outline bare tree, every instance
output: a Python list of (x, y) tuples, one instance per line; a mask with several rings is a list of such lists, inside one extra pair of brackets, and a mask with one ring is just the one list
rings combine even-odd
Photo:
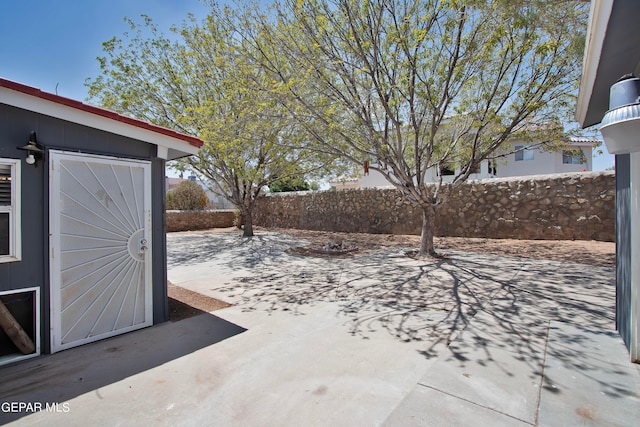
[(113, 38), (102, 45), (106, 55), (100, 59), (101, 75), (88, 82), (90, 96), (102, 106), (200, 137), (206, 142), (197, 155), (181, 161), (176, 167), (194, 172), (216, 193), (227, 198), (241, 213), (245, 237), (253, 236), (252, 215), (256, 200), (270, 183), (302, 173), (320, 175), (333, 160), (331, 156), (318, 155), (317, 151), (292, 150), (292, 146), (300, 146), (308, 136), (298, 123), (291, 119), (288, 111), (270, 95), (277, 83), (265, 76), (265, 70), (252, 60), (251, 46), (235, 36), (230, 25), (232, 16), (213, 5), (210, 16), (198, 24), (194, 19), (173, 30), (173, 35), (169, 37), (159, 32), (147, 16), (141, 26), (130, 20), (131, 33), (125, 33), (122, 38)]
[[(451, 189), (468, 178), (481, 161), (491, 157), (510, 138), (528, 139), (544, 146), (563, 140), (579, 77), (588, 9), (582, 2), (479, 0), (314, 0), (306, 1), (284, 0), (275, 4), (271, 14), (257, 13), (244, 15), (244, 20), (236, 23), (237, 36), (252, 45), (251, 54), (277, 84), (271, 93), (313, 138), (304, 148), (337, 154), (355, 163), (369, 162), (371, 169), (378, 171), (408, 199), (422, 210), (423, 220), (420, 254), (433, 254), (436, 210)], [(446, 167), (455, 170), (451, 185), (443, 185), (442, 173), (435, 184), (429, 184), (428, 173)]]

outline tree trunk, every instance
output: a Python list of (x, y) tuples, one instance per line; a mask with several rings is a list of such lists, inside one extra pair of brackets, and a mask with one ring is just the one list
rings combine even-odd
[(242, 212), (243, 224), (243, 237), (250, 237), (254, 236), (253, 225), (252, 212), (252, 208), (245, 208), (245, 212)]
[(240, 230), (243, 228), (244, 219), (243, 218), (244, 214), (240, 211), (239, 211), (236, 218), (235, 223), (237, 229)]
[(421, 205), (422, 211), (422, 220), (421, 239), (419, 253), (421, 255), (428, 255), (435, 256), (436, 254), (434, 246), (435, 222), (435, 208), (431, 204)]

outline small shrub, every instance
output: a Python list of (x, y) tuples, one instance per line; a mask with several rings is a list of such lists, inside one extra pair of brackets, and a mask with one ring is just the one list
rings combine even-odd
[(310, 186), (302, 177), (298, 176), (294, 176), (292, 177), (288, 177), (272, 182), (269, 186), (270, 191), (275, 193), (279, 192), (307, 191), (310, 190)]
[(183, 181), (175, 188), (167, 192), (166, 201), (166, 208), (169, 210), (197, 210), (205, 208), (208, 201), (205, 193), (201, 186), (195, 182), (189, 181)]

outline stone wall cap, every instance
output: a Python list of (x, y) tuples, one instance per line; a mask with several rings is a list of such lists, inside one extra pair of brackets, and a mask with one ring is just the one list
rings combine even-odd
[(477, 182), (485, 183), (498, 182), (530, 181), (533, 180), (550, 180), (575, 177), (576, 178), (589, 178), (606, 175), (615, 175), (615, 171), (611, 170), (612, 171), (596, 171), (574, 172), (569, 172), (553, 174), (545, 174), (531, 175), (507, 177), (485, 178)]

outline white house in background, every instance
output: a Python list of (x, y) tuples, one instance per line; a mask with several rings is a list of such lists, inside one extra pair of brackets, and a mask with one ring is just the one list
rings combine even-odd
[(601, 141), (581, 138), (572, 138), (569, 144), (557, 151), (547, 151), (537, 148), (530, 148), (527, 143), (520, 141), (514, 141), (503, 151), (508, 153), (502, 158), (498, 158), (495, 162), (496, 171), (488, 171), (488, 162), (484, 162), (479, 178), (496, 177), (506, 177), (588, 171), (592, 171), (593, 148), (599, 146)]
[[(557, 151), (549, 151), (533, 146), (529, 143), (517, 140), (507, 143), (495, 159), (482, 161), (476, 173), (471, 173), (468, 179), (472, 180), (546, 174), (588, 171), (592, 170), (593, 149), (601, 144), (599, 140), (580, 138), (572, 138), (569, 144)], [(370, 168), (369, 173), (359, 178), (339, 178), (331, 180), (330, 184), (337, 189), (387, 187), (391, 185), (382, 174)], [(427, 182), (438, 182), (440, 173), (433, 167), (427, 174)], [(443, 169), (443, 182), (451, 181), (458, 171)]]
[(216, 209), (232, 209), (234, 208), (233, 204), (223, 197), (211, 191), (204, 183), (199, 180), (194, 176), (189, 176), (187, 179), (181, 178), (166, 177), (166, 190), (167, 192), (173, 189), (178, 186), (181, 182), (186, 181), (191, 181), (195, 182), (200, 185), (203, 189), (208, 200), (208, 204), (207, 208)]
[[(333, 187), (337, 189), (349, 189), (360, 188), (362, 179), (367, 177), (358, 178), (356, 177), (351, 177), (347, 178), (336, 178), (329, 180), (329, 184)], [(377, 176), (383, 180), (385, 178), (380, 174), (376, 172)], [(390, 185), (385, 179), (386, 185)]]

